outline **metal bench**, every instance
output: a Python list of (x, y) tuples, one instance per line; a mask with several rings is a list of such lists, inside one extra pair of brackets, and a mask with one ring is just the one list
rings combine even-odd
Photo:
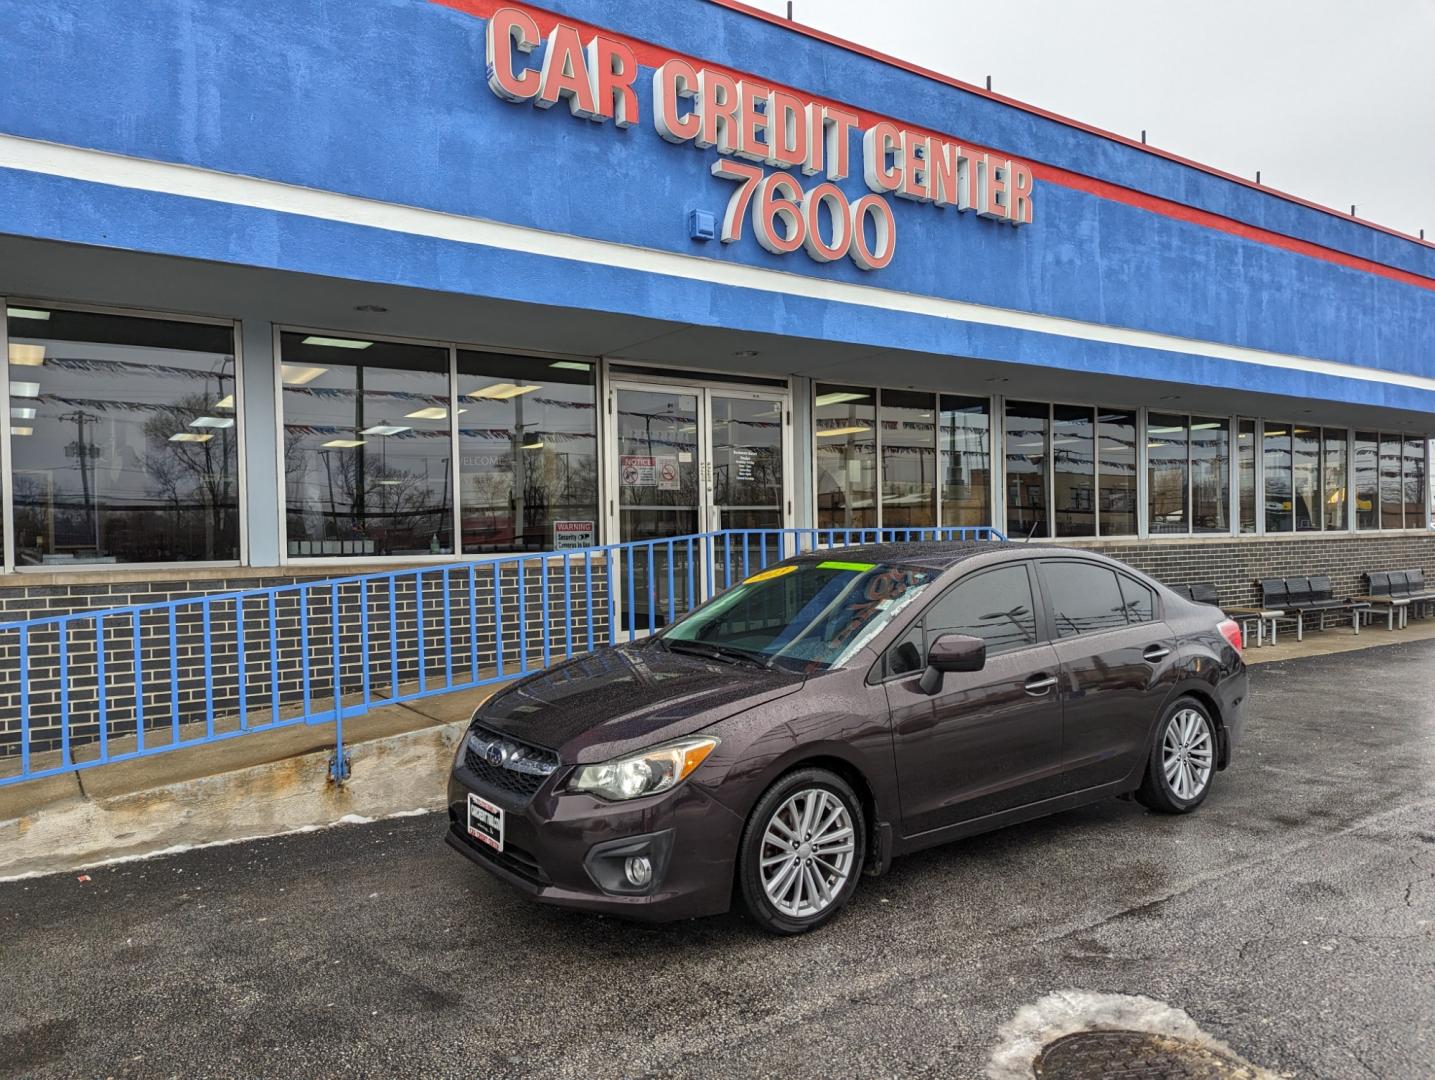
[[(1376, 610), (1384, 609), (1387, 619), (1387, 629), (1393, 631), (1398, 625), (1402, 628), (1408, 624), (1408, 610), (1413, 601), (1408, 594), (1397, 594), (1393, 588), (1390, 572), (1367, 572), (1362, 576), (1366, 583), (1366, 596), (1357, 598), (1369, 605), (1366, 617), (1371, 618)], [(1402, 571), (1401, 588), (1405, 588), (1408, 584)]]
[(1349, 614), (1353, 631), (1358, 635), (1363, 613), (1370, 609), (1370, 603), (1362, 598), (1340, 599), (1334, 596), (1331, 580), (1327, 575), (1301, 576), (1279, 579), (1263, 579), (1258, 583), (1262, 593), (1262, 609), (1280, 612), (1270, 618), (1272, 644), (1276, 643), (1276, 625), (1279, 620), (1294, 621), (1298, 641), (1302, 641), (1308, 615), (1317, 618), (1316, 628), (1323, 631), (1327, 615), (1332, 613)]
[[(1275, 619), (1285, 613), (1258, 608), (1224, 607), (1220, 603), (1218, 590), (1214, 583), (1199, 582), (1171, 587), (1180, 595), (1195, 602), (1219, 608), (1228, 616), (1240, 624), (1243, 640), (1248, 643), (1254, 642), (1256, 647), (1263, 647), (1267, 621), (1271, 626), (1271, 642), (1275, 644)], [(1253, 623), (1256, 629), (1253, 637), (1250, 631)]]

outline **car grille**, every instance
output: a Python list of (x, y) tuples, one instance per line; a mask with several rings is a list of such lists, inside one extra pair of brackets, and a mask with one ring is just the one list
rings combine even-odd
[[(548, 750), (521, 743), (479, 726), (469, 732), (464, 758), (465, 768), (484, 786), (530, 800), (559, 765), (558, 754)], [(496, 747), (497, 753), (490, 753)]]
[(505, 850), (501, 853), (469, 836), (457, 812), (452, 812), (451, 817), (454, 834), (460, 838), (467, 848), (474, 852), (484, 860), (500, 866), (537, 885), (546, 885), (552, 882), (536, 859), (524, 849), (506, 841)]

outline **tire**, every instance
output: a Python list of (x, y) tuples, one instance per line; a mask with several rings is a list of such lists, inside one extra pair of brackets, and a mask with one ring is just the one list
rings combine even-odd
[(1208, 796), (1215, 777), (1218, 746), (1216, 725), (1208, 708), (1193, 697), (1181, 697), (1168, 708), (1157, 727), (1143, 781), (1136, 793), (1137, 801), (1152, 811), (1171, 814), (1185, 814), (1194, 811)]
[[(861, 802), (849, 784), (834, 773), (820, 768), (804, 768), (779, 778), (759, 799), (745, 826), (739, 850), (739, 882), (744, 903), (752, 919), (766, 931), (780, 936), (807, 933), (827, 923), (846, 905), (858, 885), (866, 852), (866, 824)], [(805, 820), (811, 834), (801, 828)]]

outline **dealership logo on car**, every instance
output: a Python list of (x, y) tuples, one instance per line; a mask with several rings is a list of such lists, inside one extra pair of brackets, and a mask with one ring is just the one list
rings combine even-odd
[[(827, 264), (847, 257), (865, 271), (885, 269), (896, 253), (896, 223), (888, 195), (976, 213), (983, 218), (1019, 227), (1033, 220), (1033, 173), (1024, 162), (880, 120), (862, 132), (863, 177), (870, 192), (852, 201), (838, 184), (850, 176), (850, 139), (861, 123), (857, 114), (830, 103), (807, 100), (747, 78), (742, 79), (674, 57), (655, 69), (653, 78), (654, 128), (668, 142), (715, 150), (723, 157), (712, 165), (713, 176), (738, 182), (723, 217), (720, 234), (723, 243), (737, 243), (749, 217), (758, 242), (774, 255), (804, 250), (813, 260)], [(640, 121), (640, 109), (634, 85), (640, 72), (635, 55), (623, 42), (597, 34), (585, 44), (577, 28), (559, 21), (544, 39), (532, 14), (506, 7), (493, 14), (486, 29), (487, 80), (500, 99), (547, 109), (565, 100), (574, 116), (627, 129)], [(824, 174), (826, 179), (806, 189), (797, 172), (806, 178)], [(543, 45), (538, 67), (521, 62)], [(784, 170), (766, 174), (761, 166)]]

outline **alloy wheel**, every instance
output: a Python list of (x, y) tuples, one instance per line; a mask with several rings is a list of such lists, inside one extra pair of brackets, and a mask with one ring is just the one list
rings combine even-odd
[(1194, 709), (1187, 708), (1176, 712), (1168, 723), (1163, 741), (1162, 764), (1165, 777), (1172, 792), (1180, 799), (1188, 801), (1198, 798), (1202, 794), (1210, 780), (1214, 757), (1214, 743), (1209, 722), (1203, 714)]
[(835, 902), (852, 874), (855, 852), (855, 837), (852, 818), (844, 802), (834, 793), (823, 788), (805, 788), (787, 798), (769, 820), (760, 849), (760, 878), (768, 899), (779, 912), (791, 918), (810, 918), (823, 912)]

